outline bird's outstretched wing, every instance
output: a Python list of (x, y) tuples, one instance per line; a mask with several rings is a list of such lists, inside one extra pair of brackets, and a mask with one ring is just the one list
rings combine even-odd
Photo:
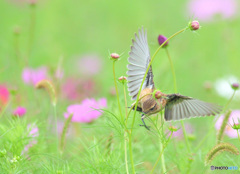
[(165, 119), (166, 121), (177, 120), (185, 119), (187, 118), (201, 116), (208, 116), (218, 114), (222, 109), (222, 107), (217, 105), (205, 102), (189, 97), (183, 96), (179, 94), (173, 94), (168, 96), (168, 100), (167, 104), (165, 108)]
[[(140, 29), (139, 28), (138, 34), (139, 35), (135, 34), (135, 40), (132, 40), (132, 43), (131, 50), (129, 53), (129, 57), (128, 59), (129, 63), (127, 67), (128, 69), (127, 73), (128, 77), (127, 79), (128, 81), (128, 87), (129, 95), (132, 96), (132, 100), (136, 99), (142, 82), (146, 71), (150, 61), (150, 54), (148, 45), (147, 40), (147, 32), (142, 29), (144, 28)], [(152, 67), (150, 67), (146, 78), (143, 84), (142, 90), (143, 89), (147, 87), (152, 88), (154, 87), (153, 79), (152, 68)]]

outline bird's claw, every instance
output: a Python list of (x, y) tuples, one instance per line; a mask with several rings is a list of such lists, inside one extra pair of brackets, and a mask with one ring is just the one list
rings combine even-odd
[(150, 131), (150, 127), (152, 126), (140, 125), (138, 126), (143, 126), (148, 130)]

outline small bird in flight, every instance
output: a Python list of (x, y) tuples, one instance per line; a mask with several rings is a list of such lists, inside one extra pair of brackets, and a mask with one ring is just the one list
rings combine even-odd
[(135, 34), (135, 40), (132, 40), (132, 44), (131, 49), (128, 60), (129, 64), (127, 66), (128, 70), (127, 73), (128, 87), (129, 95), (132, 96), (132, 100), (136, 100), (139, 92), (140, 92), (139, 101), (137, 107), (133, 102), (134, 110), (136, 106), (138, 111), (143, 113), (141, 118), (144, 125), (147, 129), (149, 129), (144, 122), (144, 118), (157, 113), (164, 109), (165, 109), (165, 113), (164, 117), (166, 121), (177, 120), (200, 116), (208, 116), (217, 114), (221, 112), (221, 107), (217, 105), (189, 97), (178, 94), (165, 94), (160, 92), (160, 98), (158, 99), (153, 98), (152, 94), (155, 89), (153, 78), (152, 66), (151, 65), (143, 84), (141, 92), (139, 90), (148, 66), (151, 60), (150, 55), (147, 39), (147, 32), (142, 29), (139, 29), (138, 34), (139, 35)]

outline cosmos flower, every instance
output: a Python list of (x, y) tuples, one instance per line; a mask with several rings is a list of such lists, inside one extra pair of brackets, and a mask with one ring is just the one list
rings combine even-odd
[(47, 77), (47, 68), (45, 67), (41, 67), (36, 69), (30, 68), (26, 68), (23, 70), (22, 77), (23, 81), (27, 84), (34, 85), (34, 86), (40, 81), (45, 79), (49, 79)]
[(216, 15), (221, 15), (219, 16), (223, 19), (227, 19), (231, 18), (236, 14), (237, 10), (237, 1), (235, 0), (191, 0), (188, 5), (190, 16), (194, 16), (194, 18), (196, 18), (202, 21), (212, 21)]
[(104, 98), (102, 98), (97, 101), (96, 100), (92, 98), (93, 99), (87, 99), (83, 100), (81, 104), (76, 104), (68, 106), (67, 111), (68, 112), (64, 113), (64, 117), (67, 118), (71, 115), (69, 114), (73, 114), (72, 121), (73, 122), (89, 123), (101, 116), (103, 114), (99, 111), (95, 109), (101, 109), (106, 107), (107, 105), (107, 100)]
[(0, 86), (0, 109), (1, 111), (1, 107), (6, 105), (8, 103), (9, 99), (9, 92), (7, 88), (5, 86), (1, 85)]
[(77, 69), (79, 69), (81, 74), (89, 76), (98, 74), (101, 71), (102, 67), (102, 61), (100, 57), (96, 55), (85, 55), (81, 57), (77, 65), (78, 65)]
[[(224, 98), (229, 99), (232, 95), (234, 91), (235, 90), (233, 90), (231, 85), (235, 83), (237, 83), (240, 81), (234, 76), (229, 76), (219, 79), (216, 81), (214, 86), (216, 91), (218, 94), (220, 96)], [(232, 99), (239, 99), (240, 97), (240, 90), (237, 90), (235, 93), (235, 97)]]
[(23, 107), (20, 106), (16, 108), (13, 113), (14, 116), (18, 116), (21, 117), (25, 115), (26, 111), (27, 110)]
[[(240, 110), (233, 110), (231, 113), (231, 114), (229, 118), (227, 126), (226, 124), (225, 133), (226, 135), (232, 138), (237, 138), (237, 136), (238, 138), (237, 131), (232, 128), (231, 125), (234, 125), (234, 123), (236, 124), (240, 124), (238, 121), (239, 121), (240, 117)], [(221, 115), (218, 119), (215, 125), (216, 130), (219, 130), (221, 127), (222, 123), (224, 119), (224, 115)]]
[(36, 143), (37, 145), (37, 141), (36, 139), (39, 135), (39, 131), (38, 127), (34, 124), (29, 124), (27, 127), (27, 131), (29, 132), (28, 136), (30, 139), (29, 143), (25, 146), (23, 152), (22, 150), (22, 154), (27, 153), (29, 149), (35, 145)]

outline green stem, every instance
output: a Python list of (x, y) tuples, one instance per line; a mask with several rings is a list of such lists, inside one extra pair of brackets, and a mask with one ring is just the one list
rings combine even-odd
[(187, 148), (189, 152), (190, 153), (191, 153), (191, 149), (189, 144), (187, 135), (185, 127), (184, 122), (185, 121), (181, 120), (181, 124), (184, 136), (185, 142), (187, 146)]
[(132, 148), (132, 130), (129, 134), (129, 153), (131, 164), (132, 169), (132, 173), (135, 174), (135, 170), (133, 157)]
[(56, 148), (57, 148), (57, 152), (58, 154), (58, 149), (59, 151), (58, 146), (59, 142), (58, 137), (58, 131), (57, 118), (57, 112), (56, 105), (53, 105), (54, 110), (54, 114), (56, 127), (56, 139), (57, 143)]
[(161, 157), (162, 170), (164, 174), (165, 174), (167, 170), (166, 169), (165, 161), (163, 147), (162, 141), (161, 137), (165, 136), (164, 135), (163, 127), (164, 121), (164, 117), (165, 116), (161, 115), (161, 125), (160, 129), (162, 130), (161, 134), (163, 135), (161, 135), (160, 140), (160, 152), (163, 151)]
[(174, 85), (174, 89), (175, 93), (177, 93), (177, 89), (176, 76), (175, 71), (172, 60), (171, 58), (168, 50), (167, 47), (165, 48), (170, 64), (173, 77)]
[(226, 110), (228, 106), (231, 102), (236, 92), (236, 91), (235, 89), (231, 97), (227, 103), (226, 104), (222, 112), (225, 113)]
[[(162, 165), (162, 170), (164, 174), (166, 173), (166, 165), (165, 165), (165, 158), (164, 158), (164, 148), (163, 148), (163, 144), (160, 142), (160, 150), (162, 152), (162, 155), (161, 155), (161, 165)], [(160, 140), (161, 141), (161, 140)]]
[(123, 87), (124, 93), (125, 106), (126, 118), (125, 124), (127, 124), (127, 117), (128, 119), (127, 115), (128, 116), (127, 103), (127, 98), (126, 94), (125, 83)]
[(61, 136), (60, 140), (60, 144), (61, 154), (63, 154), (65, 144), (66, 134), (69, 127), (69, 125), (73, 116), (73, 114), (69, 115), (69, 116), (65, 121)]
[(240, 140), (239, 131), (237, 129), (238, 138), (240, 142)]
[[(124, 147), (125, 155), (125, 159), (126, 173), (129, 174), (128, 168), (128, 164), (127, 151), (127, 138), (126, 140), (127, 136), (126, 137), (127, 133), (126, 131), (124, 134)], [(123, 85), (124, 94), (125, 106), (126, 118), (125, 125), (127, 125), (127, 117), (128, 113), (127, 108), (127, 100), (126, 95), (125, 82)]]
[[(157, 165), (160, 160), (161, 158), (162, 160), (162, 157), (164, 150), (166, 147), (168, 143), (172, 136), (173, 132), (171, 132), (171, 134), (166, 143), (163, 147), (162, 145), (162, 149), (157, 159), (157, 160), (154, 165), (151, 171), (151, 174), (153, 174), (154, 171)], [(162, 170), (164, 171), (164, 169)], [(165, 174), (166, 172), (165, 170)], [(166, 167), (165, 169), (166, 170)]]
[(118, 104), (120, 114), (122, 123), (124, 123), (124, 121), (123, 117), (120, 103), (118, 90), (116, 78), (115, 73), (115, 62), (117, 61), (113, 60), (113, 72), (115, 87), (116, 93)]
[(127, 138), (126, 134), (127, 134), (125, 131), (124, 136), (124, 143), (125, 147), (124, 145), (125, 155), (125, 163), (126, 169), (126, 173), (129, 174), (128, 168), (128, 164), (127, 151), (127, 141), (126, 136)]

